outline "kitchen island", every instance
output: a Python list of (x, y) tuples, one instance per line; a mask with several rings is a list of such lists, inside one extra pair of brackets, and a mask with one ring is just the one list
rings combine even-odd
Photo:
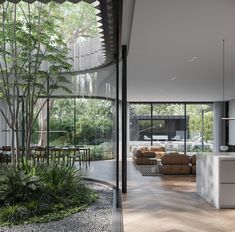
[(201, 153), (197, 154), (196, 177), (196, 189), (198, 194), (207, 201), (219, 209), (222, 208), (235, 208), (235, 152), (219, 152), (217, 153)]

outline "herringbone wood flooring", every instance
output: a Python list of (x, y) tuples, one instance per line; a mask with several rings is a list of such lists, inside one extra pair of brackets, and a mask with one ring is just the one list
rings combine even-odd
[(197, 195), (195, 189), (195, 177), (191, 176), (164, 176), (144, 177), (134, 168), (131, 159), (128, 163), (128, 193), (123, 196), (123, 207), (124, 229), (125, 232), (177, 232), (181, 231), (188, 232), (235, 232), (235, 210), (217, 210)]

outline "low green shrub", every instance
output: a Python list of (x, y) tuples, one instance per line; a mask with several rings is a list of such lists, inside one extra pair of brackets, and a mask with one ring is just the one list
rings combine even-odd
[(73, 166), (63, 163), (59, 164), (55, 163), (47, 164), (41, 164), (36, 166), (23, 160), (21, 165), (17, 167), (10, 166), (1, 170), (0, 171), (0, 225), (7, 225), (23, 223), (40, 222), (45, 222), (53, 220), (57, 220), (74, 212), (82, 210), (97, 199), (97, 194), (92, 190), (85, 186), (82, 181), (82, 176), (78, 170)]
[(15, 205), (9, 205), (5, 207), (1, 208), (0, 213), (0, 220), (4, 222), (10, 222), (19, 221), (23, 219), (28, 218), (29, 214), (29, 213), (26, 207), (17, 204)]
[(42, 186), (41, 181), (39, 177), (35, 175), (28, 174), (23, 170), (21, 170), (17, 168), (11, 167), (7, 167), (9, 168), (5, 168), (4, 172), (1, 173), (0, 180), (0, 204), (14, 204), (22, 201), (26, 201), (32, 199), (37, 198), (38, 195), (41, 194)]
[(54, 164), (43, 166), (39, 166), (38, 169), (38, 173), (43, 183), (45, 188), (46, 188), (50, 191), (56, 193), (57, 195), (66, 194), (67, 192), (71, 192), (80, 184), (82, 177), (82, 176), (77, 169), (73, 166), (66, 164), (63, 163), (59, 165), (58, 164)]
[(94, 146), (91, 150), (91, 160), (102, 160), (103, 158), (104, 152), (104, 148), (101, 146)]

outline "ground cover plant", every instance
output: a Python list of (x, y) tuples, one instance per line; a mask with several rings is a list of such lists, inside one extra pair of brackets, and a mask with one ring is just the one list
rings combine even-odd
[(93, 202), (97, 199), (96, 193), (91, 189), (84, 185), (83, 178), (79, 171), (71, 165), (62, 163), (58, 164), (53, 163), (36, 165), (30, 163), (24, 160), (18, 167), (10, 166), (1, 168), (0, 173), (0, 226), (24, 223), (32, 223), (47, 222), (60, 219), (77, 212), (85, 209)]

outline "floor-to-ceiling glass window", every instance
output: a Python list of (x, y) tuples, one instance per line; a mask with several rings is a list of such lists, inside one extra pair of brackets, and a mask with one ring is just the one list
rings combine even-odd
[(196, 152), (200, 151), (211, 152), (213, 151), (213, 105), (211, 104), (187, 104), (186, 107), (188, 122), (187, 127), (188, 125), (187, 131), (188, 129), (189, 135), (187, 141), (187, 146), (191, 146), (190, 152)]
[[(49, 111), (50, 109), (49, 118), (49, 145), (53, 147), (56, 146), (89, 146), (91, 150), (91, 160), (109, 159), (114, 158), (114, 155), (112, 147), (113, 133), (112, 135), (113, 127), (113, 117), (112, 100), (97, 98), (84, 98), (68, 97), (54, 97), (50, 98)], [(46, 104), (40, 113), (34, 127), (34, 131), (32, 139), (32, 145), (43, 146), (47, 146), (47, 117)], [(43, 103), (46, 99), (42, 97), (39, 101)]]
[(146, 145), (144, 146), (154, 145), (165, 147), (166, 152), (170, 153), (172, 152), (192, 154), (199, 151), (204, 151), (211, 152), (213, 149), (213, 104), (207, 103), (196, 103), (192, 104), (188, 103), (130, 103), (129, 111), (130, 125), (129, 132), (130, 130), (130, 142), (129, 140), (130, 150), (133, 146)]
[(153, 145), (159, 145), (165, 147), (166, 152), (173, 152), (173, 151), (182, 153), (183, 151), (184, 153), (184, 144), (185, 122), (184, 109), (185, 105), (183, 104), (155, 104), (154, 102), (153, 107), (153, 117), (152, 115), (153, 128), (152, 133)]
[(152, 127), (151, 116), (151, 104), (140, 104), (136, 103), (138, 104), (130, 104), (130, 117), (129, 115), (130, 121), (130, 146), (149, 145), (151, 144)]
[(111, 143), (112, 139), (113, 119), (112, 106), (112, 101), (108, 100), (96, 99), (83, 99), (79, 98), (75, 100), (75, 137), (74, 144), (84, 144), (89, 145), (92, 149), (92, 159), (107, 159), (115, 157), (112, 152), (112, 147)]

